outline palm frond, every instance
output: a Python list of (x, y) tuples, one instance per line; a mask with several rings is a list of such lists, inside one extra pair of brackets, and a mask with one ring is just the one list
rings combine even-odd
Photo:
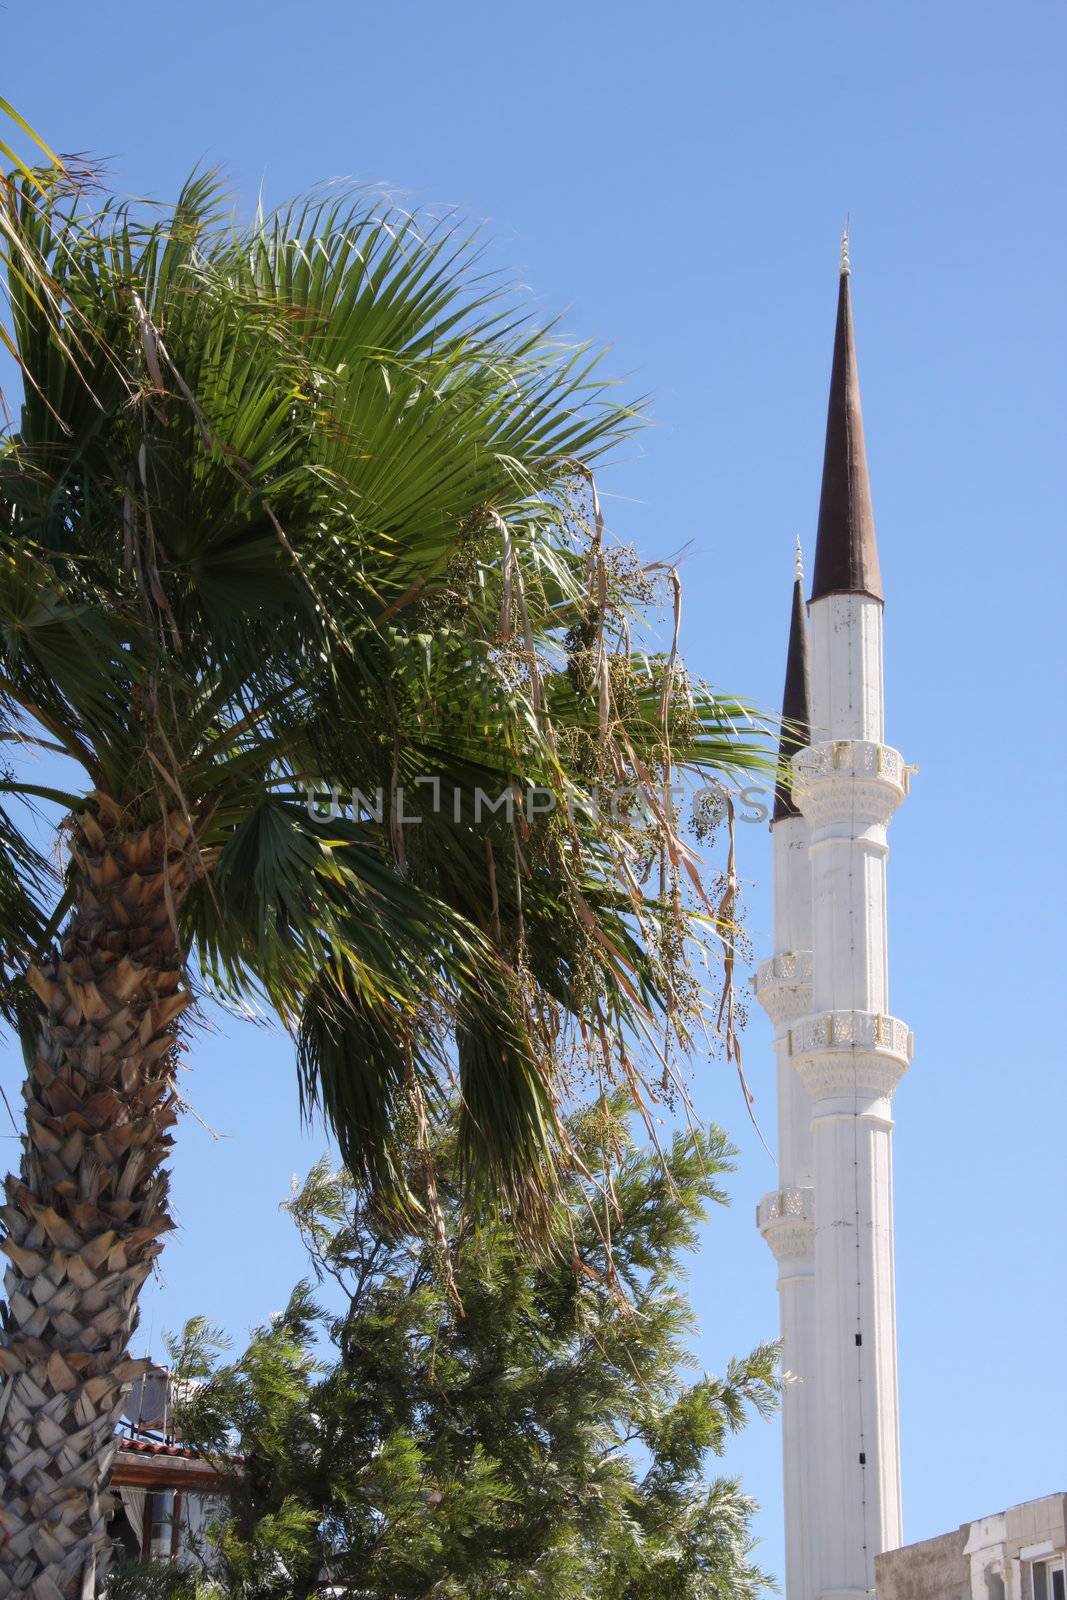
[[(171, 213), (60, 191), (11, 190), (3, 215), (22, 267), (10, 272), (13, 333), (27, 382), (20, 423), (0, 444), (0, 709), (14, 739), (41, 739), (75, 758), (88, 776), (81, 807), (107, 805), (131, 827), (176, 815), (191, 841), (177, 918), (191, 972), (234, 1003), (271, 1006), (297, 1035), (304, 1104), (324, 1107), (356, 1172), (397, 1197), (404, 1130), (459, 1083), (467, 1177), (482, 1173), (525, 1215), (535, 1217), (566, 1151), (555, 1108), (576, 1059), (643, 1090), (637, 1040), (652, 1041), (653, 1079), (696, 1024), (687, 948), (694, 936), (727, 936), (663, 789), (682, 772), (744, 775), (769, 763), (765, 724), (741, 702), (688, 681), (677, 649), (647, 656), (630, 645), (653, 600), (653, 577), (609, 550), (591, 467), (640, 423), (641, 407), (618, 399), (595, 352), (532, 318), (458, 217), (413, 218), (364, 189), (298, 203), (237, 229), (225, 219), (219, 179), (203, 172), (187, 183)], [(11, 962), (33, 934), (41, 890), (17, 855), (8, 894)], [(384, 800), (379, 815), (315, 820), (299, 796), (322, 782)], [(641, 817), (582, 809), (597, 786), (633, 788)], [(415, 827), (396, 821), (399, 793), (442, 797)], [(473, 812), (478, 790), (509, 808)], [(533, 793), (551, 797), (546, 815), (527, 811)]]

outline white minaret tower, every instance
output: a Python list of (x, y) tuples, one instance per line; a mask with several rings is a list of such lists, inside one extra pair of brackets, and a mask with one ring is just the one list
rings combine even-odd
[(792, 797), (787, 774), (792, 754), (807, 746), (811, 737), (811, 689), (799, 541), (782, 708), (783, 728), (780, 747), (781, 776), (776, 788), (772, 824), (774, 895), (774, 955), (758, 967), (755, 992), (776, 1027), (779, 1189), (763, 1198), (757, 1211), (758, 1226), (777, 1260), (783, 1373), (783, 1456), (786, 1515), (786, 1592), (789, 1600), (806, 1600), (813, 1595), (813, 1523), (816, 1501), (814, 1214), (811, 1115), (809, 1097), (788, 1055), (792, 1027), (812, 1010), (812, 886), (809, 854), (810, 830)]
[(810, 987), (799, 980), (806, 967), (802, 948), (795, 949), (797, 980), (788, 999), (781, 979), (761, 968), (756, 991), (776, 1022), (779, 1065), (781, 1191), (760, 1204), (760, 1226), (779, 1259), (785, 1364), (797, 1377), (786, 1389), (785, 1492), (788, 1600), (865, 1600), (874, 1595), (873, 1557), (902, 1543), (892, 1204), (891, 1098), (912, 1054), (909, 1029), (889, 1013), (886, 885), (887, 825), (906, 793), (907, 772), (900, 754), (884, 744), (883, 599), (866, 462), (850, 298), (847, 240), (843, 249), (814, 575), (811, 597), (811, 742), (792, 756), (792, 800), (802, 817), (775, 815), (776, 943), (803, 944), (805, 898), (789, 843), (805, 829), (809, 864)]

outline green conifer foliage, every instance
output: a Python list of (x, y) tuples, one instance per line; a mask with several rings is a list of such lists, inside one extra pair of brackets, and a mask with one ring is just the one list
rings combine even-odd
[[(191, 1320), (172, 1350), (179, 1376), (200, 1380), (181, 1417), (185, 1438), (221, 1458), (240, 1454), (244, 1464), (230, 1469), (232, 1517), (213, 1537), (223, 1593), (246, 1600), (342, 1593), (376, 1600), (742, 1600), (764, 1592), (769, 1582), (752, 1561), (751, 1502), (733, 1478), (708, 1474), (750, 1409), (766, 1417), (777, 1403), (776, 1351), (764, 1345), (717, 1377), (690, 1371), (693, 1317), (680, 1282), (708, 1204), (722, 1204), (731, 1151), (720, 1131), (678, 1134), (660, 1156), (633, 1143), (619, 1098), (582, 1113), (573, 1130), (588, 1176), (575, 1175), (556, 1214), (555, 1251), (533, 1255), (504, 1219), (475, 1220), (461, 1211), (453, 1149), (436, 1150), (437, 1224), (425, 1237), (392, 1235), (343, 1177), (321, 1161), (286, 1205), (311, 1254), (314, 1279), (298, 1284), (285, 1311), (258, 1330), (238, 1360), (223, 1360), (221, 1337), (202, 1319)], [(314, 1297), (341, 1303), (339, 1314), (321, 1311)], [(598, 1175), (614, 1168), (610, 1192)]]

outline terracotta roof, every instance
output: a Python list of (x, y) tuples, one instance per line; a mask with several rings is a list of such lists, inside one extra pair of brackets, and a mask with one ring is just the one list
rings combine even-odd
[(120, 1442), (120, 1449), (129, 1452), (152, 1455), (179, 1456), (189, 1458), (203, 1459), (201, 1453), (178, 1444), (142, 1438), (124, 1438)]
[[(808, 638), (801, 576), (799, 569), (794, 582), (791, 618), (782, 707), (782, 729), (779, 746), (779, 766), (785, 769), (794, 753), (810, 742), (811, 702)], [(780, 774), (776, 785), (772, 822), (800, 815), (786, 778)]]
[(840, 280), (811, 601), (833, 593), (864, 593), (880, 601), (883, 597), (865, 447), (850, 294), (850, 273), (846, 254), (843, 260)]
[[(207, 1458), (200, 1452), (180, 1444), (145, 1438), (121, 1436), (111, 1471), (111, 1481), (117, 1485), (134, 1485), (159, 1488), (195, 1484), (207, 1489), (220, 1481), (220, 1461)], [(225, 1466), (241, 1465), (241, 1456), (225, 1457)]]

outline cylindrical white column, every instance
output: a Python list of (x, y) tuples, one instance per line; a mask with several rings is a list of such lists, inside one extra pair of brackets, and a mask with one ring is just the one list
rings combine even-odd
[(891, 1093), (906, 1067), (911, 1043), (904, 1023), (858, 1011), (805, 1019), (793, 1032), (793, 1061), (813, 1099), (815, 1314), (818, 1509), (816, 1519), (816, 1594), (826, 1600), (874, 1594), (874, 1555), (902, 1543), (892, 1217)]
[(776, 1027), (779, 1189), (761, 1200), (756, 1221), (777, 1262), (783, 1376), (782, 1418), (787, 1600), (815, 1600), (811, 1534), (815, 1513), (816, 1480), (814, 1470), (817, 1435), (815, 1375), (814, 1226), (810, 1100), (788, 1057), (790, 1025), (811, 1010), (811, 885), (808, 826), (801, 816), (788, 816), (773, 823), (774, 907), (775, 955), (760, 965), (755, 980), (756, 994)]
[[(885, 826), (851, 814), (832, 818), (811, 833), (811, 865), (813, 908), (813, 1010), (858, 1009), (883, 1012), (888, 1009), (887, 892), (886, 871), (888, 849)], [(851, 743), (831, 745), (831, 757), (846, 765), (850, 760)], [(874, 753), (882, 746), (867, 746)]]
[[(910, 1038), (906, 1026), (888, 1014), (886, 923), (886, 827), (906, 791), (902, 757), (870, 735), (880, 724), (870, 678), (872, 655), (863, 642), (875, 629), (866, 597), (834, 595), (813, 606), (813, 633), (826, 659), (851, 639), (852, 656), (836, 656), (829, 698), (833, 739), (801, 751), (794, 760), (795, 793), (811, 832), (813, 947), (812, 1008), (789, 1032), (788, 1055), (810, 1098), (814, 1189), (814, 1339), (816, 1354), (818, 1504), (815, 1519), (814, 1593), (821, 1600), (854, 1600), (874, 1594), (874, 1556), (902, 1541), (892, 1223), (890, 1098), (910, 1059)], [(822, 612), (822, 627), (814, 629), (815, 612)]]
[(812, 889), (809, 853), (809, 826), (800, 815), (778, 819), (772, 826), (775, 962), (761, 966), (756, 981), (757, 995), (775, 1024), (775, 1048), (778, 1055), (777, 1085), (779, 1182), (782, 1187), (811, 1185), (811, 1154), (810, 1102), (782, 1049), (789, 1023), (812, 1009)]
[(814, 1199), (811, 1188), (786, 1188), (764, 1197), (758, 1208), (758, 1224), (777, 1261), (783, 1379), (782, 1422), (786, 1584), (786, 1600), (816, 1600), (814, 1542), (820, 1488), (816, 1469), (818, 1457), (815, 1300)]
[(812, 706), (812, 735), (815, 742), (836, 739), (860, 739), (881, 743), (884, 739), (883, 603), (863, 593), (834, 593), (818, 599), (810, 606)]

